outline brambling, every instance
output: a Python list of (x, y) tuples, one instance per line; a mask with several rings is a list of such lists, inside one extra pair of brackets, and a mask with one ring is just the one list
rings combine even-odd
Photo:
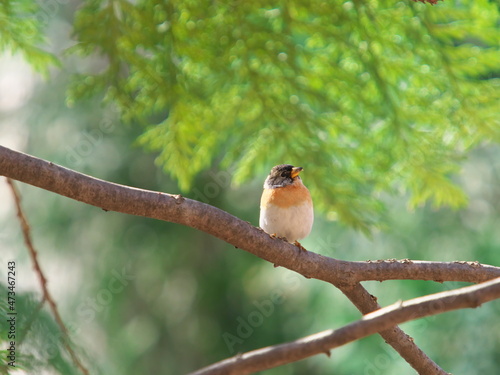
[(260, 216), (259, 225), (264, 231), (274, 237), (278, 237), (285, 238), (288, 242), (293, 243), (303, 250), (306, 250), (299, 244), (298, 240), (306, 237), (311, 231), (314, 218), (313, 215), (313, 205), (309, 190), (305, 187), (299, 175), (303, 168), (285, 164), (274, 166), (264, 183), (264, 190), (261, 198), (260, 209)]

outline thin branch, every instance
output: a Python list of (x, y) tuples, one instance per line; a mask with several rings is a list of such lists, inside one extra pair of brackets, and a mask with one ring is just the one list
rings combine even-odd
[(254, 373), (303, 359), (318, 354), (325, 353), (329, 355), (331, 349), (338, 347), (381, 331), (386, 331), (398, 324), (428, 316), (440, 314), (448, 311), (465, 308), (475, 308), (486, 302), (500, 298), (500, 277), (480, 284), (417, 298), (403, 302), (399, 302), (366, 315), (361, 319), (339, 329), (325, 331), (287, 343), (263, 348), (235, 356), (194, 372), (190, 375), (223, 375), (236, 374), (240, 375)]
[[(432, 5), (436, 5), (438, 2), (438, 0), (412, 0), (415, 2), (420, 2), (426, 4), (424, 3), (428, 3)], [(445, 0), (440, 0), (443, 1)]]
[(352, 267), (356, 269), (355, 274), (350, 276), (350, 281), (367, 281), (372, 280), (376, 281), (397, 280), (409, 279), (414, 280), (423, 280), (440, 282), (449, 281), (457, 281), (478, 283), (500, 277), (500, 267), (482, 264), (476, 261), (465, 261), (443, 262), (423, 261), (404, 259), (399, 260), (393, 259), (362, 262), (349, 262)]
[(42, 290), (42, 300), (39, 307), (46, 301), (48, 304), (60, 329), (63, 334), (63, 343), (67, 351), (70, 355), (74, 363), (83, 374), (88, 375), (89, 372), (79, 359), (75, 352), (72, 348), (69, 333), (61, 317), (56, 304), (47, 287), (47, 280), (39, 264), (37, 252), (35, 249), (31, 238), (30, 227), (22, 209), (20, 195), (12, 181), (7, 177), (7, 182), (12, 192), (16, 206), (17, 214), (23, 234), (25, 243), (32, 261), (35, 272), (38, 276)]
[[(282, 266), (310, 278), (314, 278), (328, 282), (340, 288), (356, 305), (363, 314), (377, 309), (378, 305), (371, 298), (368, 292), (357, 283), (362, 280), (411, 279), (445, 281), (465, 281), (480, 282), (500, 276), (500, 268), (462, 263), (444, 263), (400, 261), (352, 262), (338, 260), (310, 252), (297, 251), (297, 247), (279, 239), (274, 239), (258, 228), (215, 207), (180, 196), (138, 189), (108, 182), (85, 175), (37, 158), (0, 146), (0, 174), (106, 210), (153, 218), (181, 224), (206, 232), (238, 248), (251, 253), (274, 264)], [(396, 328), (393, 333), (384, 334), (384, 338), (421, 374), (445, 374), (442, 370), (416, 346), (412, 339)]]

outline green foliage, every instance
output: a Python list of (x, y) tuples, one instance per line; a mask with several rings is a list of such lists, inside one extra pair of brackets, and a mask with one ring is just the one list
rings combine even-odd
[[(15, 368), (7, 364), (5, 352), (1, 352), (0, 373), (7, 374), (16, 369), (20, 369), (32, 374), (46, 371), (68, 375), (79, 374), (73, 363), (66, 356), (65, 349), (62, 343), (60, 330), (51, 316), (44, 309), (40, 309), (40, 299), (31, 293), (24, 293), (16, 292), (16, 330), (14, 339), (9, 339), (7, 334), (8, 324), (2, 324), (0, 332), (0, 343), (3, 347), (8, 348), (11, 340), (15, 342)], [(4, 323), (11, 317), (6, 314), (9, 310), (5, 298), (0, 303), (0, 317)], [(7, 296), (7, 287), (0, 282), (0, 291), (3, 296)]]
[(35, 70), (47, 76), (49, 66), (58, 64), (57, 59), (51, 54), (40, 48), (40, 46), (45, 40), (43, 30), (46, 25), (47, 13), (42, 12), (37, 2), (26, 0), (4, 0), (0, 2), (0, 52), (7, 51), (14, 53), (21, 53), (27, 62), (31, 64)]
[[(434, 6), (401, 2), (281, 2), (274, 10), (261, 2), (218, 3), (122, 1), (84, 1), (74, 21), (77, 43), (69, 52), (95, 58), (76, 60), (77, 71), (98, 67), (76, 78), (68, 101), (75, 108), (60, 108), (69, 68), (39, 86), (28, 104), (15, 113), (20, 119), (29, 114), (26, 127), (30, 136), (27, 152), (110, 181), (162, 191), (196, 188), (200, 191), (214, 183), (211, 173), (217, 166), (234, 172), (234, 182), (255, 181), (233, 190), (226, 184), (205, 197), (207, 202), (256, 224), (260, 185), (271, 166), (285, 161), (305, 166), (304, 179), (329, 219), (335, 211), (344, 222), (363, 228), (379, 222), (386, 201), (389, 232), (375, 233), (372, 240), (318, 217), (311, 236), (303, 243), (308, 249), (343, 260), (406, 258), (442, 261), (472, 260), (499, 265), (499, 151), (470, 157), (462, 174), (455, 177), (470, 149), (487, 139), (498, 140), (498, 8), (487, 1), (440, 2)], [(158, 373), (173, 374), (186, 373), (232, 355), (222, 336), (225, 332), (236, 335), (239, 323), (257, 310), (256, 305), (279, 291), (286, 297), (252, 334), (233, 348), (239, 353), (288, 341), (326, 329), (336, 328), (361, 317), (345, 297), (324, 283), (299, 277), (192, 229), (164, 222), (106, 212), (27, 186), (23, 201), (40, 255), (51, 288), (61, 282), (67, 285), (57, 303), (74, 340), (92, 354), (87, 357), (78, 350), (79, 357), (94, 373), (117, 374)], [(449, 372), (473, 374), (499, 373), (498, 303), (454, 315), (433, 317), (404, 325), (420, 347)], [(60, 341), (59, 329), (46, 309), (37, 311), (39, 298), (20, 292), (21, 330), (25, 335), (19, 363), (30, 373), (78, 374)], [(367, 373), (402, 374), (411, 368), (377, 335), (335, 350), (330, 360), (321, 355), (272, 370), (268, 374), (339, 373)], [(365, 284), (383, 305), (455, 286), (409, 281)], [(125, 120), (146, 126), (139, 142), (159, 154), (158, 161), (177, 181), (156, 174), (151, 157), (129, 147), (141, 129), (106, 125), (112, 116), (95, 105), (104, 93), (105, 101), (118, 104)], [(2, 244), (22, 262), (25, 249), (13, 211), (3, 219)], [(412, 207), (429, 201), (436, 205), (460, 205), (466, 199), (459, 185), (471, 195), (469, 208), (458, 213), (426, 207), (408, 214), (401, 199), (387, 198), (387, 193), (405, 195)], [(132, 278), (109, 299), (102, 299), (114, 275), (130, 262)], [(20, 279), (28, 279), (33, 267), (25, 260)], [(69, 11), (60, 25), (73, 22)], [(21, 21), (14, 16), (1, 24)], [(0, 319), (6, 317), (0, 305)]]
[[(225, 332), (237, 336), (241, 318), (245, 321), (258, 310), (255, 304), (270, 299), (277, 292), (282, 292), (285, 298), (250, 336), (234, 346), (235, 352), (244, 352), (290, 341), (327, 329), (335, 329), (362, 317), (341, 292), (322, 282), (305, 278), (233, 247), (202, 232), (170, 223), (104, 211), (31, 186), (18, 183), (41, 264), (63, 319), (70, 330), (73, 341), (89, 353), (86, 357), (76, 348), (80, 358), (93, 375), (184, 374), (233, 355), (222, 336)], [(444, 209), (436, 211), (429, 206), (410, 212), (405, 209), (406, 202), (401, 198), (388, 198), (387, 231), (374, 233), (370, 241), (352, 230), (317, 217), (312, 234), (302, 242), (307, 249), (339, 259), (352, 260), (403, 258), (437, 261), (473, 260), (492, 265), (500, 265), (500, 177), (500, 147), (479, 147), (469, 155), (457, 180), (470, 197), (470, 205), (459, 212)], [(28, 103), (13, 115), (22, 118), (29, 113), (26, 123), (29, 140), (26, 152), (109, 181), (160, 191), (176, 191), (176, 182), (159, 173), (153, 165), (153, 156), (130, 146), (141, 128), (120, 127), (108, 108), (100, 108), (98, 100), (80, 101), (71, 109), (60, 105), (71, 73), (65, 70), (39, 85)], [(473, 375), (500, 373), (500, 306), (497, 301), (480, 308), (418, 320), (401, 326), (429, 356), (450, 373)], [(397, 375), (411, 373), (411, 367), (378, 335), (333, 350), (331, 358), (321, 355), (267, 371), (265, 375), (332, 374), (373, 374)], [(254, 224), (258, 224), (258, 202), (262, 181), (256, 180), (235, 190), (224, 182), (214, 194), (206, 194), (203, 200)], [(1, 258), (19, 260), (20, 288), (30, 288), (26, 280), (35, 278), (12, 203), (10, 212), (0, 217)], [(372, 282), (363, 283), (383, 306), (407, 299), (454, 288), (457, 284), (409, 281)], [(46, 306), (40, 313), (50, 328), (27, 337), (23, 345), (44, 354), (52, 339), (43, 340), (49, 330), (56, 340), (59, 332)], [(125, 267), (133, 277), (116, 290), (110, 299), (106, 298), (111, 279)], [(43, 357), (27, 373), (79, 373), (75, 366), (69, 371), (57, 370)], [(193, 192), (214, 184), (213, 169), (196, 177)], [(102, 120), (113, 122), (110, 131), (96, 133)], [(62, 347), (58, 347), (67, 365), (71, 367), (71, 361)], [(23, 309), (23, 316), (29, 319), (31, 310)], [(89, 144), (89, 135), (96, 140), (88, 147), (79, 147)], [(79, 158), (68, 158), (77, 151)], [(38, 296), (31, 308), (37, 308)], [(77, 63), (88, 65), (88, 60)]]
[(467, 199), (449, 178), (458, 170), (458, 163), (475, 144), (488, 139), (500, 139), (498, 114), (499, 82), (493, 77), (500, 55), (499, 13), (497, 5), (486, 1), (443, 2), (436, 6), (392, 1), (351, 1), (343, 2), (303, 1), (281, 2), (273, 9), (263, 2), (201, 4), (197, 2), (107, 1), (87, 1), (76, 17), (75, 30), (79, 42), (73, 50), (85, 56), (98, 53), (110, 61), (105, 70), (92, 76), (82, 75), (72, 88), (70, 100), (105, 91), (108, 100), (120, 104), (124, 119), (150, 124), (138, 141), (148, 149), (159, 152), (157, 162), (178, 181), (182, 191), (189, 191), (196, 175), (216, 161), (224, 168), (235, 167), (234, 182), (242, 183), (282, 162), (305, 166), (304, 176), (320, 209), (327, 212), (336, 210), (342, 220), (355, 227), (366, 228), (378, 221), (383, 210), (379, 197), (382, 192), (408, 192), (411, 207), (430, 201), (435, 205), (461, 206)]

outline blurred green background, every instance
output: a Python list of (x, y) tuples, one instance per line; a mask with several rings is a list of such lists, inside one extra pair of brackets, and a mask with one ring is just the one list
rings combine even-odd
[[(500, 56), (499, 3), (491, 1), (445, 1), (434, 6), (404, 1), (202, 3), (198, 2), (54, 1), (43, 2), (11, 1), (0, 3), (0, 49), (0, 143), (93, 176), (126, 185), (184, 195), (209, 203), (257, 225), (261, 185), (273, 164), (288, 163), (304, 166), (303, 179), (313, 195), (317, 212), (313, 232), (303, 243), (308, 250), (344, 260), (403, 258), (443, 261), (465, 260), (500, 265), (500, 148), (499, 95)], [(77, 350), (93, 374), (182, 374), (244, 351), (284, 342), (354, 321), (361, 316), (340, 292), (325, 283), (306, 279), (192, 229), (173, 224), (102, 211), (36, 188), (19, 184), (40, 261)], [(1, 288), (5, 290), (6, 261), (15, 260), (18, 266), (19, 364), (27, 374), (78, 374), (59, 340), (59, 331), (46, 307), (39, 311), (40, 289), (25, 248), (9, 190), (4, 182), (0, 186), (0, 229)], [(405, 324), (401, 327), (444, 369), (455, 374), (492, 374), (500, 372), (500, 302), (496, 301), (474, 310), (457, 311)], [(377, 335), (334, 350), (331, 357), (319, 356), (265, 372), (269, 374), (412, 374), (412, 369)], [(466, 284), (410, 281), (365, 282), (364, 286), (384, 304), (462, 286)], [(6, 320), (4, 298), (0, 303), (1, 320)], [(0, 340), (5, 348), (5, 326), (1, 325)], [(17, 373), (0, 363), (2, 373)]]

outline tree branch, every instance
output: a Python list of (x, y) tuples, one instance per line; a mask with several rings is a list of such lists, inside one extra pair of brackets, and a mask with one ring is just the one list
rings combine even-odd
[(480, 284), (417, 298), (403, 302), (399, 302), (366, 315), (362, 319), (335, 330), (328, 330), (287, 343), (263, 348), (235, 356), (194, 372), (190, 375), (223, 375), (236, 374), (241, 375), (261, 371), (303, 359), (318, 354), (325, 353), (329, 355), (330, 350), (375, 333), (388, 330), (398, 324), (428, 316), (464, 308), (475, 308), (486, 302), (500, 298), (500, 277)]
[(31, 238), (30, 227), (24, 214), (22, 208), (20, 195), (12, 181), (7, 178), (7, 182), (11, 189), (14, 199), (18, 217), (21, 227), (26, 245), (36, 273), (38, 276), (42, 290), (42, 300), (40, 304), (40, 309), (45, 301), (48, 303), (56, 321), (62, 333), (63, 337), (62, 341), (64, 346), (71, 357), (74, 363), (84, 375), (89, 375), (89, 372), (79, 359), (76, 353), (72, 348), (69, 333), (64, 323), (54, 300), (47, 287), (47, 280), (38, 261), (38, 257)]
[[(400, 261), (352, 262), (338, 260), (310, 252), (298, 251), (297, 247), (279, 239), (274, 239), (260, 229), (215, 207), (180, 196), (138, 189), (108, 182), (79, 173), (40, 159), (0, 146), (0, 174), (106, 210), (147, 217), (182, 224), (208, 233), (236, 247), (253, 254), (274, 264), (287, 268), (310, 278), (314, 278), (328, 282), (341, 289), (356, 306), (365, 314), (379, 308), (378, 304), (358, 282), (364, 280), (410, 279), (445, 281), (464, 281), (479, 282), (500, 276), (500, 268), (476, 264)], [(399, 327), (381, 334), (416, 370), (423, 374), (446, 374), (415, 345), (412, 339), (399, 329)]]
[(333, 259), (310, 251), (306, 252), (297, 252), (297, 247), (281, 240), (272, 238), (260, 229), (218, 208), (180, 196), (134, 188), (109, 182), (76, 172), (47, 161), (0, 146), (0, 174), (5, 176), (105, 210), (152, 218), (185, 225), (203, 231), (239, 248), (277, 265), (290, 269), (307, 277), (314, 278), (338, 285), (352, 285), (361, 281), (374, 280), (378, 281), (402, 279), (445, 281), (483, 282), (500, 276), (500, 268), (473, 262), (435, 262), (404, 260), (381, 260), (362, 262), (355, 262)]
[[(413, 338), (408, 335), (398, 326), (393, 327), (379, 332), (385, 342), (392, 346), (419, 374), (436, 375), (449, 375), (421, 350), (414, 342)], [(357, 283), (349, 286), (341, 285), (337, 286), (361, 312), (365, 315), (380, 309), (381, 307), (377, 302), (375, 297), (370, 294), (361, 284)]]

